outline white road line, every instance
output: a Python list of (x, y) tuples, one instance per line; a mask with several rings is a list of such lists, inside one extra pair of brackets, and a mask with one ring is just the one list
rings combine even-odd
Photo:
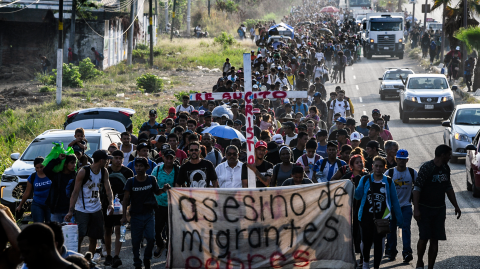
[(354, 74), (353, 79), (356, 79), (356, 76)]
[(359, 91), (359, 86), (357, 85), (355, 85), (357, 91), (358, 89)]
[(363, 111), (363, 115), (366, 115), (366, 111)]
[(352, 68), (353, 71), (354, 69), (354, 67), (350, 67)]
[(363, 102), (362, 97), (359, 97), (360, 102)]

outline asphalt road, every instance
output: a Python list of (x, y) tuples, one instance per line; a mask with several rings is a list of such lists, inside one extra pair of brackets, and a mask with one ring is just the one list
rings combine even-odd
[[(400, 148), (406, 148), (410, 154), (409, 166), (418, 169), (422, 163), (434, 157), (434, 150), (436, 146), (443, 143), (443, 128), (441, 124), (441, 119), (412, 119), (409, 124), (403, 124), (399, 118), (398, 106), (399, 100), (392, 97), (382, 101), (378, 93), (379, 82), (378, 78), (383, 74), (386, 67), (410, 67), (417, 73), (425, 72), (416, 61), (406, 58), (402, 60), (383, 56), (374, 56), (370, 61), (362, 57), (362, 61), (346, 69), (346, 83), (334, 84), (327, 82), (327, 92), (333, 91), (336, 85), (340, 85), (353, 100), (355, 111), (355, 118), (358, 122), (361, 115), (365, 114), (370, 116), (371, 112), (375, 107), (383, 113), (392, 116), (389, 124), (393, 137), (400, 144)], [(447, 217), (446, 221), (447, 241), (440, 242), (439, 251), (435, 268), (442, 269), (480, 269), (480, 257), (478, 247), (480, 236), (478, 232), (480, 225), (480, 199), (473, 198), (471, 192), (466, 190), (465, 170), (464, 159), (460, 159), (460, 164), (450, 164), (452, 171), (452, 182), (462, 214), (458, 221), (455, 216), (453, 208), (447, 198)], [(418, 239), (418, 229), (413, 219), (412, 224), (412, 247), (414, 251), (414, 260), (408, 264), (404, 264), (399, 254), (394, 262), (384, 259), (380, 268), (396, 268), (400, 269), (415, 268), (415, 263), (417, 259), (416, 250), (416, 243)], [(127, 234), (127, 242), (122, 246), (121, 257), (124, 264), (119, 268), (132, 268), (132, 251), (129, 231)], [(152, 259), (152, 268), (165, 268), (165, 252), (164, 250), (162, 257)], [(400, 253), (403, 248), (400, 237), (397, 249)], [(373, 250), (372, 252), (372, 269), (373, 267)], [(86, 244), (82, 251), (86, 252)], [(424, 257), (425, 266), (428, 262)], [(461, 98), (456, 98), (458, 103)], [(103, 258), (100, 264), (103, 265)]]
[[(410, 154), (409, 166), (418, 169), (423, 162), (433, 159), (435, 147), (443, 143), (443, 133), (444, 127), (441, 126), (441, 119), (414, 119), (405, 125), (399, 118), (398, 97), (390, 97), (383, 101), (379, 97), (378, 90), (380, 82), (377, 78), (381, 77), (386, 67), (410, 67), (417, 73), (425, 73), (424, 69), (414, 60), (406, 58), (402, 60), (385, 56), (373, 56), (371, 60), (362, 57), (362, 61), (346, 69), (346, 84), (340, 84), (346, 91), (346, 95), (353, 99), (355, 111), (355, 118), (358, 122), (362, 114), (367, 114), (371, 119), (371, 111), (376, 108), (392, 117), (389, 123), (393, 138), (399, 143), (400, 147), (408, 150)], [(449, 269), (456, 268), (469, 269), (480, 268), (480, 255), (478, 249), (480, 238), (478, 231), (480, 224), (480, 199), (473, 198), (471, 193), (466, 188), (466, 177), (464, 159), (460, 158), (459, 163), (450, 164), (452, 172), (451, 177), (458, 203), (462, 211), (461, 219), (456, 219), (453, 208), (446, 197), (447, 215), (446, 223), (447, 241), (439, 242), (439, 251), (435, 268), (442, 268)], [(416, 243), (418, 239), (418, 228), (414, 219), (412, 225), (412, 247), (414, 251), (414, 260), (408, 265), (402, 263), (402, 258), (398, 254), (396, 262), (389, 262), (385, 258), (380, 268), (415, 268), (417, 258), (416, 251)], [(334, 90), (335, 85), (327, 82), (327, 93)], [(397, 249), (400, 253), (402, 248), (400, 237)], [(456, 104), (460, 103), (460, 99), (457, 95)], [(423, 258), (426, 266), (427, 259)]]

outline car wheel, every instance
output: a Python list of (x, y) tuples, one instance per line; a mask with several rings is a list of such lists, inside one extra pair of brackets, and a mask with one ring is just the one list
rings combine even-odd
[(366, 57), (367, 59), (371, 59), (372, 58), (372, 54), (371, 53), (367, 53)]
[(401, 121), (403, 118), (403, 112), (401, 108), (401, 106), (399, 103), (399, 113)]
[(385, 100), (385, 96), (386, 97), (384, 94), (380, 94), (380, 96), (381, 100)]
[[(466, 177), (467, 181), (466, 179), (467, 191), (472, 191), (472, 182), (471, 184), (468, 180), (468, 177)], [(470, 171), (470, 177), (472, 180), (473, 183), (473, 173), (474, 172)]]
[(477, 188), (475, 184), (475, 180), (476, 179), (472, 178), (472, 191), (473, 197), (477, 197), (476, 198), (480, 197), (480, 189)]
[(396, 55), (391, 54), (393, 55), (390, 55), (391, 59), (392, 58)]
[(402, 122), (405, 123), (409, 123), (409, 117), (405, 115), (405, 112), (401, 113), (403, 114), (402, 117)]

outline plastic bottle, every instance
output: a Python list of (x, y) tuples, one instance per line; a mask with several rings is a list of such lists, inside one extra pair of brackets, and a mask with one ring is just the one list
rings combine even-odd
[(127, 240), (125, 240), (126, 232), (126, 226), (124, 225), (123, 224), (120, 228), (120, 237), (119, 241), (123, 243)]
[(116, 194), (114, 200), (114, 213), (112, 214), (118, 215), (120, 210), (118, 195), (119, 194)]

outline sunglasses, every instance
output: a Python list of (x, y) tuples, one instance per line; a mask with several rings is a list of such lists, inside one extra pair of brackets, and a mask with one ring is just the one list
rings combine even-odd
[(163, 129), (160, 129), (157, 131), (161, 132), (165, 132), (167, 130)]

